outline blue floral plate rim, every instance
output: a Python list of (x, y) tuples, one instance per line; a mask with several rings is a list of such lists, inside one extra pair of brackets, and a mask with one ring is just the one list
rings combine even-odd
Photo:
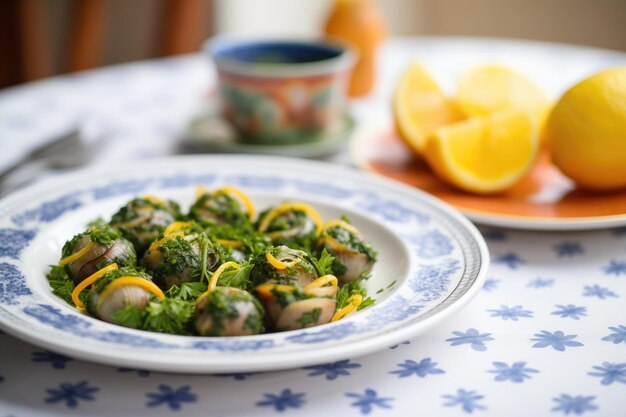
[[(207, 373), (277, 370), (343, 359), (373, 352), (415, 336), (461, 308), (474, 297), (482, 286), (489, 261), (486, 244), (477, 229), (457, 211), (433, 197), (404, 185), (346, 167), (327, 163), (289, 158), (233, 155), (173, 157), (135, 163), (127, 167), (117, 167), (114, 173), (102, 168), (75, 172), (28, 188), (7, 197), (0, 202), (0, 328), (24, 340), (77, 358), (113, 365), (174, 372)], [(400, 283), (374, 306), (338, 322), (304, 330), (235, 338), (190, 337), (148, 333), (116, 326), (86, 317), (54, 297), (47, 287), (44, 274), (46, 262), (33, 255), (33, 251), (52, 246), (54, 233), (62, 225), (74, 222), (98, 204), (110, 204), (143, 194), (192, 192), (196, 184), (212, 186), (229, 183), (253, 194), (270, 193), (284, 199), (298, 197), (313, 203), (354, 213), (373, 225), (389, 231), (392, 241), (401, 242), (402, 255), (385, 254), (387, 266), (398, 260), (407, 265)]]

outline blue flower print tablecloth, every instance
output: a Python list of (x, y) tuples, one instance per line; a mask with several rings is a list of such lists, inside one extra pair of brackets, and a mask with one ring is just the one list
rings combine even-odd
[[(63, 416), (144, 416), (167, 415), (194, 416), (323, 416), (524, 416), (626, 416), (626, 229), (569, 233), (533, 233), (484, 228), (484, 233), (493, 258), (483, 290), (466, 308), (414, 340), (408, 340), (371, 355), (287, 371), (254, 374), (216, 375), (167, 374), (97, 365), (69, 358), (22, 342), (6, 334), (0, 334), (0, 417)], [(135, 63), (50, 79), (0, 92), (0, 167), (5, 166), (77, 121), (94, 121), (113, 125), (119, 134), (100, 154), (94, 164), (114, 166), (138, 159), (180, 153), (179, 137), (192, 115), (202, 109), (215, 77), (205, 57), (191, 56)], [(606, 66), (626, 65), (626, 54), (607, 51), (546, 44), (470, 38), (394, 39), (382, 50), (380, 75), (375, 92), (366, 99), (351, 103), (353, 112), (359, 122), (390, 122), (389, 100), (398, 75), (415, 56), (421, 58), (449, 93), (453, 90), (455, 77), (469, 66), (492, 60), (515, 66), (542, 85), (555, 97), (575, 81)], [(8, 250), (29, 236), (0, 237), (1, 250)], [(350, 160), (345, 152), (332, 159), (344, 163)], [(0, 298), (5, 287), (0, 278)], [(0, 271), (5, 278), (11, 271)]]
[(6, 334), (0, 335), (0, 416), (70, 415), (93, 416), (189, 415), (232, 416), (273, 415), (315, 416), (337, 412), (344, 416), (455, 416), (471, 414), (487, 416), (558, 416), (571, 415), (626, 416), (626, 238), (626, 229), (580, 233), (534, 233), (482, 228), (491, 252), (492, 262), (486, 283), (477, 298), (457, 314), (416, 339), (404, 341), (375, 354), (281, 372), (202, 375), (169, 374), (97, 365), (77, 360), (26, 344)]

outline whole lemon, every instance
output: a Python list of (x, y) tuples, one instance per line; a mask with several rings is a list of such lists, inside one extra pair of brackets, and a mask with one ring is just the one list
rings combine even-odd
[(562, 172), (584, 188), (595, 190), (611, 190), (626, 187), (626, 67), (603, 70), (573, 86), (563, 95), (553, 109), (549, 117), (545, 133), (551, 144), (551, 154), (553, 162)]

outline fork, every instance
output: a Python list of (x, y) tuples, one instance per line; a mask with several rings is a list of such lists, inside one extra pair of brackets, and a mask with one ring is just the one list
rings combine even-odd
[(74, 129), (62, 136), (45, 145), (35, 149), (23, 158), (0, 173), (0, 196), (6, 195), (17, 188), (21, 187), (32, 181), (45, 170), (52, 169), (63, 169), (74, 168), (84, 165), (93, 159), (99, 150), (105, 147), (107, 143), (111, 141), (115, 133), (114, 129), (106, 127), (93, 135), (86, 135), (79, 129)]

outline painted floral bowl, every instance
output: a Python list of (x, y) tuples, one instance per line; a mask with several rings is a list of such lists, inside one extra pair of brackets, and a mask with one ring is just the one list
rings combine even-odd
[(219, 83), (220, 105), (223, 117), (230, 122), (239, 133), (244, 143), (289, 144), (314, 141), (337, 122), (345, 110), (347, 81), (354, 61), (354, 53), (345, 46), (334, 42), (276, 41), (253, 41), (214, 39), (206, 42), (204, 48), (215, 64)]

